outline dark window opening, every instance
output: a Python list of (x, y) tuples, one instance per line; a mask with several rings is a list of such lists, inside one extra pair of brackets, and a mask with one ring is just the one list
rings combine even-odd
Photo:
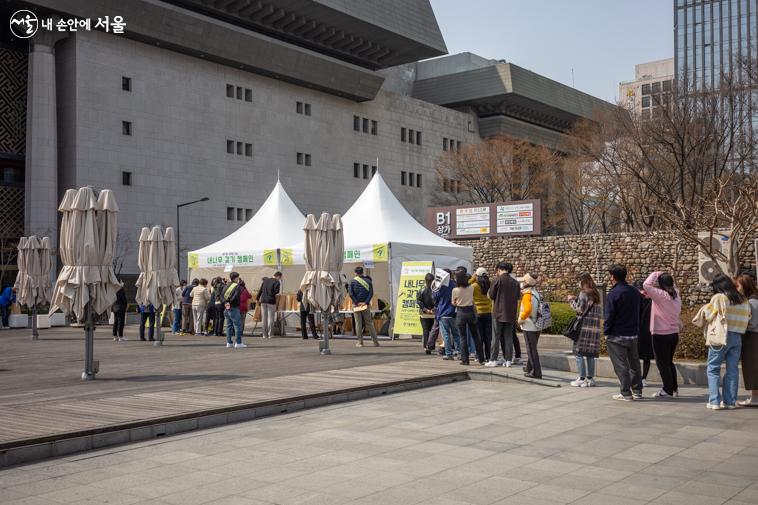
[(408, 182), (410, 187), (413, 187), (415, 182), (415, 175), (413, 172), (409, 172), (408, 175)]
[(376, 174), (377, 168), (376, 166), (372, 166), (371, 169), (371, 175), (372, 177)]
[(296, 101), (296, 113), (298, 114), (302, 114), (303, 112), (303, 102), (298, 101), (297, 103)]
[(446, 151), (448, 150), (448, 139), (445, 137), (443, 137), (443, 150)]
[(250, 143), (246, 143), (245, 146), (245, 156), (251, 157), (252, 155), (252, 144)]
[(311, 104), (307, 103), (305, 103), (304, 106), (304, 112), (306, 116), (311, 116)]
[(354, 178), (358, 178), (361, 176), (359, 175), (360, 169), (360, 164), (358, 163), (354, 163), (353, 165), (354, 173), (353, 171), (354, 177)]
[(407, 185), (407, 175), (405, 171), (401, 171), (401, 185), (403, 185), (403, 186)]
[(423, 187), (422, 186), (422, 176), (421, 174), (417, 174), (416, 186), (419, 188)]
[(245, 145), (241, 142), (237, 142), (237, 149), (236, 151), (238, 155), (242, 155), (243, 153), (243, 145)]
[(360, 131), (360, 119), (358, 116), (354, 116), (353, 119), (353, 127), (354, 131)]
[(377, 135), (378, 133), (378, 125), (377, 121), (373, 120), (371, 122), (371, 134), (373, 135)]
[(415, 137), (415, 133), (414, 130), (410, 129), (408, 131), (408, 141), (410, 144), (414, 144)]
[(417, 145), (421, 145), (422, 143), (422, 132), (418, 131), (416, 133), (416, 143)]
[(362, 121), (362, 129), (363, 133), (368, 133), (369, 131), (369, 121), (367, 118), (363, 118)]
[(305, 154), (305, 166), (311, 166), (311, 154)]
[(253, 212), (252, 209), (245, 209), (245, 221), (249, 221), (252, 217), (253, 216)]
[(232, 221), (235, 219), (235, 208), (231, 207), (227, 207), (227, 220)]
[(132, 135), (132, 123), (127, 121), (122, 121), (122, 134), (128, 136)]
[(131, 82), (131, 78), (123, 76), (122, 77), (122, 90), (127, 91), (131, 91), (132, 89)]
[(226, 96), (230, 98), (234, 98), (234, 86), (230, 84), (227, 84), (226, 87)]
[(368, 179), (368, 166), (367, 164), (363, 164), (362, 167), (362, 175), (363, 179)]
[(122, 174), (122, 184), (125, 186), (131, 186), (132, 184), (132, 172), (127, 171), (123, 171)]
[(296, 161), (298, 165), (302, 165), (303, 163), (303, 153), (299, 152), (298, 152), (296, 156)]
[(235, 142), (232, 140), (227, 140), (227, 153), (234, 154), (235, 150)]
[(406, 142), (406, 128), (402, 127), (404, 128), (401, 128), (401, 140), (402, 142)]
[(243, 88), (239, 86), (237, 86), (236, 89), (236, 98), (241, 100), (243, 97), (242, 92), (243, 94)]
[(243, 221), (244, 217), (244, 209), (240, 208), (238, 208), (237, 207), (236, 212), (237, 221)]

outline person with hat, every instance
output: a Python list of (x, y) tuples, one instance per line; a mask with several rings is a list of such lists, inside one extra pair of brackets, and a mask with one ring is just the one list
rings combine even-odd
[(486, 268), (480, 267), (475, 270), (475, 275), (470, 278), (469, 282), (473, 288), (474, 303), (476, 310), (476, 321), (477, 327), (483, 346), (485, 361), (489, 362), (491, 357), (492, 331), (492, 315), (493, 305), (492, 301), (487, 295), (491, 283)]
[(524, 376), (532, 378), (542, 378), (542, 373), (538, 351), (538, 342), (541, 329), (537, 324), (538, 313), (542, 302), (542, 298), (536, 288), (537, 281), (530, 273), (526, 273), (524, 276), (518, 279), (521, 289), (521, 298), (518, 318), (518, 322), (524, 334), (528, 357), (528, 361), (524, 368)]
[(370, 303), (373, 296), (373, 286), (371, 278), (364, 275), (363, 267), (357, 266), (354, 271), (356, 275), (352, 280), (349, 286), (348, 292), (353, 304), (353, 313), (355, 321), (355, 332), (358, 339), (355, 347), (363, 347), (363, 331), (364, 325), (367, 326), (374, 346), (379, 347), (376, 329), (373, 323)]

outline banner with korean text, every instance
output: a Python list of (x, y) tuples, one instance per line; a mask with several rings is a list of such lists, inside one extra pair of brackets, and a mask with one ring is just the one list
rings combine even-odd
[(433, 261), (427, 261), (402, 262), (400, 281), (398, 289), (394, 326), (394, 334), (411, 335), (422, 335), (423, 331), (420, 321), (420, 312), (417, 300), (418, 291), (425, 289), (425, 275), (433, 272)]

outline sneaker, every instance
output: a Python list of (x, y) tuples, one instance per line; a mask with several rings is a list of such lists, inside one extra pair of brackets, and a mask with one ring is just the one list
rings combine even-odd
[(706, 406), (707, 409), (714, 410), (722, 410), (723, 407), (719, 404), (715, 404), (707, 403)]
[(237, 348), (247, 348), (247, 345), (243, 343), (236, 343), (234, 346), (235, 350)]
[(633, 396), (626, 396), (621, 394), (617, 394), (612, 396), (613, 401), (614, 400), (630, 402), (633, 401)]
[(643, 398), (642, 394), (640, 393), (633, 393), (632, 396), (633, 399), (636, 400), (642, 400)]
[(452, 357), (447, 355), (443, 355), (442, 358), (444, 360), (453, 360), (453, 358)]
[(113, 337), (113, 341), (114, 341), (118, 342), (119, 340), (119, 338), (117, 337)]
[(575, 380), (570, 382), (570, 385), (574, 387), (583, 387), (586, 381), (586, 379), (581, 377), (579, 377)]
[(753, 407), (758, 405), (758, 402), (755, 402), (752, 396), (751, 396), (746, 399), (747, 400), (739, 401), (738, 400), (737, 404), (742, 407)]
[(672, 397), (675, 398), (679, 398), (679, 393), (678, 391), (674, 391)]
[(731, 410), (736, 409), (736, 405), (731, 404), (729, 405), (726, 404), (722, 401), (720, 405), (720, 408), (723, 409)]
[(496, 367), (498, 366), (498, 362), (496, 361), (489, 361), (483, 366), (490, 368)]
[(515, 357), (512, 362), (512, 364), (521, 364), (522, 362), (521, 358), (519, 357)]
[(584, 384), (580, 387), (595, 387), (596, 385), (595, 381), (593, 378), (590, 378), (586, 379)]
[(226, 348), (232, 348), (233, 346), (233, 344), (231, 343), (226, 343)]
[(356, 347), (361, 348), (363, 347), (363, 343), (359, 342), (355, 344)]
[(502, 366), (507, 367), (505, 368), (510, 368), (512, 366), (512, 362), (510, 361), (505, 361)]
[(647, 387), (647, 383), (646, 379), (643, 378), (642, 381), (642, 385), (643, 387)]
[(653, 394), (651, 398), (655, 398), (668, 399), (673, 398), (673, 395), (670, 395), (662, 389), (660, 389), (660, 390)]

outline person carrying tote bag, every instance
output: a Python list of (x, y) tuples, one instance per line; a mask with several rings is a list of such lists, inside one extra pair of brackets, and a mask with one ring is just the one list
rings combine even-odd
[(573, 346), (573, 352), (576, 357), (578, 377), (569, 384), (575, 387), (595, 387), (594, 377), (596, 360), (599, 356), (601, 331), (602, 307), (600, 303), (600, 295), (592, 276), (586, 272), (579, 275), (580, 291), (578, 297), (569, 297), (568, 301), (573, 310), (577, 313), (577, 322), (578, 328), (577, 337)]

